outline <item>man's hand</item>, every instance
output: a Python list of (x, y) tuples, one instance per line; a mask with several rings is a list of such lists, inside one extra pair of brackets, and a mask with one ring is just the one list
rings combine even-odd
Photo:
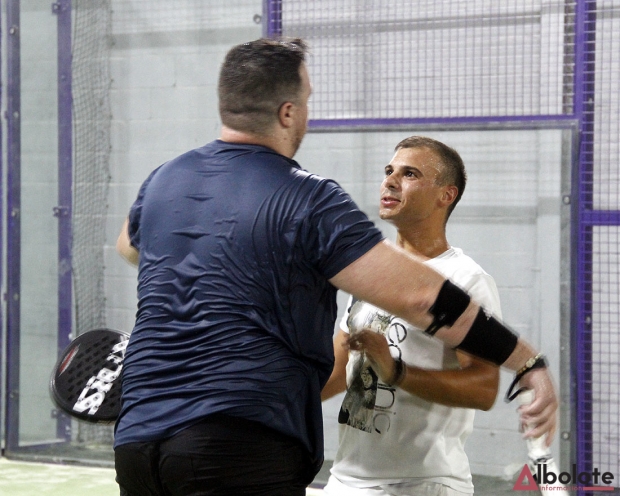
[(139, 262), (139, 252), (131, 244), (128, 232), (128, 227), (129, 223), (128, 219), (126, 219), (121, 229), (116, 245), (116, 250), (126, 261), (135, 266), (137, 266)]
[(395, 371), (395, 361), (390, 352), (388, 343), (384, 336), (376, 332), (365, 329), (350, 336), (348, 340), (349, 348), (355, 351), (364, 352), (366, 356), (370, 361), (373, 368), (379, 377), (384, 383), (388, 383), (394, 377)]
[(546, 435), (545, 445), (550, 447), (557, 428), (557, 417), (558, 401), (555, 387), (550, 374), (547, 368), (540, 368), (532, 370), (524, 375), (519, 382), (519, 386), (534, 390), (535, 397), (531, 404), (518, 408), (522, 424), (535, 427), (524, 433), (524, 437), (529, 438), (536, 438)]

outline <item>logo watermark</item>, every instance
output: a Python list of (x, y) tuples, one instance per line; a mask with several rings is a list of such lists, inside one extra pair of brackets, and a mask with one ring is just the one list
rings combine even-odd
[(592, 472), (577, 472), (576, 464), (573, 463), (571, 472), (564, 472), (556, 473), (552, 470), (548, 470), (547, 465), (543, 463), (536, 464), (536, 473), (533, 474), (528, 464), (525, 464), (518, 477), (513, 487), (514, 491), (535, 491), (539, 490), (544, 494), (561, 491), (614, 491), (616, 487), (610, 486), (614, 480), (614, 475), (610, 472), (600, 472), (599, 468), (594, 468)]

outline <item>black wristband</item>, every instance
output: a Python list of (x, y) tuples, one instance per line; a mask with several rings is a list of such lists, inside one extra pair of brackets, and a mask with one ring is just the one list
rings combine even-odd
[(528, 388), (519, 388), (516, 392), (512, 393), (513, 390), (523, 376), (535, 369), (549, 367), (545, 357), (541, 352), (537, 355), (529, 359), (526, 363), (520, 370), (516, 372), (515, 377), (506, 393), (505, 400), (507, 403), (513, 400), (522, 392)]
[(469, 331), (461, 343), (456, 347), (480, 358), (487, 360), (497, 365), (503, 364), (516, 347), (518, 340), (518, 335), (504, 325), (492, 316), (486, 314), (482, 308), (480, 308), (477, 316)]
[(464, 291), (452, 283), (447, 279), (441, 287), (434, 304), (430, 307), (429, 312), (433, 315), (434, 319), (430, 326), (424, 332), (429, 335), (433, 336), (442, 326), (452, 326), (454, 323), (466, 309), (470, 302), (470, 296)]

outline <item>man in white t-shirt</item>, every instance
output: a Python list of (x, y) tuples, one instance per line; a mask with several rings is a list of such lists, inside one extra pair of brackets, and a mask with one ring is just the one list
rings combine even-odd
[[(340, 444), (325, 493), (334, 496), (460, 496), (473, 494), (472, 476), (463, 444), (473, 429), (474, 409), (488, 410), (493, 404), (498, 393), (499, 367), (446, 346), (439, 340), (413, 329), (408, 323), (367, 303), (350, 298), (334, 346), (336, 358), (334, 370), (322, 394), (323, 401), (347, 388), (339, 416)], [(483, 305), (486, 311), (501, 317), (498, 293), (493, 278), (461, 250), (449, 245), (444, 226), (465, 189), (466, 174), (462, 159), (456, 151), (436, 140), (414, 136), (400, 142), (392, 159), (385, 169), (385, 178), (381, 186), (380, 216), (397, 227), (397, 245), (417, 257), (467, 291)], [(394, 359), (403, 366), (394, 371)]]

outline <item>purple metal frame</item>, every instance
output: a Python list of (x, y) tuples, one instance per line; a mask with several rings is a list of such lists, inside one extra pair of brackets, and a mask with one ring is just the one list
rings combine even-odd
[[(21, 56), (20, 41), (20, 0), (12, 0), (7, 3), (7, 163), (7, 314), (6, 352), (7, 350), (5, 441), (7, 452), (19, 449), (20, 372), (20, 327), (21, 265), (21, 101), (20, 95), (21, 77), (20, 60)], [(71, 63), (71, 0), (60, 0), (52, 5), (52, 11), (58, 15), (58, 117), (59, 122), (58, 139), (58, 204), (53, 213), (59, 220), (58, 237), (58, 354), (69, 344), (72, 327), (72, 309), (71, 252), (72, 234), (71, 219), (72, 197), (72, 124)], [(66, 440), (70, 439), (70, 419), (64, 415), (58, 415), (57, 436)]]
[(360, 129), (392, 129), (400, 127), (428, 127), (437, 126), (456, 128), (489, 128), (496, 127), (520, 129), (559, 128), (572, 128), (575, 123), (575, 117), (571, 115), (526, 115), (523, 116), (462, 117), (444, 118), (403, 118), (391, 119), (387, 118), (377, 119), (324, 119), (310, 120), (308, 124), (310, 129), (314, 131), (322, 131), (326, 130), (333, 131), (344, 128), (348, 131)]
[(282, 6), (283, 0), (263, 0), (263, 37), (276, 37), (282, 35)]
[[(53, 12), (57, 15), (58, 75), (58, 205), (53, 211), (58, 220), (58, 333), (57, 339), (58, 355), (69, 345), (72, 334), (72, 232), (72, 198), (73, 168), (72, 98), (72, 59), (71, 0), (59, 0), (53, 7)], [(70, 440), (70, 420), (65, 414), (59, 414), (57, 424), (57, 436), (62, 439)]]
[(574, 403), (576, 422), (575, 456), (578, 472), (591, 472), (593, 468), (592, 409), (593, 398), (592, 355), (592, 233), (594, 225), (608, 224), (614, 217), (618, 221), (618, 212), (611, 216), (606, 212), (592, 210), (592, 192), (594, 136), (595, 62), (596, 1), (585, 0), (577, 2), (575, 33), (575, 90), (574, 113), (580, 124), (580, 141), (577, 177), (578, 193), (578, 205), (572, 221), (574, 236), (574, 251), (576, 255), (574, 275), (574, 314), (575, 336), (573, 350), (574, 376), (576, 388), (576, 397)]
[(20, 307), (21, 285), (20, 277), (21, 257), (21, 120), (21, 106), (20, 91), (21, 79), (20, 56), (20, 7), (19, 0), (11, 0), (6, 3), (7, 13), (6, 24), (8, 28), (7, 45), (7, 199), (7, 254), (6, 258), (7, 268), (7, 317), (6, 348), (7, 352), (6, 385), (6, 403), (5, 446), (7, 450), (17, 448), (19, 443), (19, 394), (20, 378), (19, 369), (20, 347)]

